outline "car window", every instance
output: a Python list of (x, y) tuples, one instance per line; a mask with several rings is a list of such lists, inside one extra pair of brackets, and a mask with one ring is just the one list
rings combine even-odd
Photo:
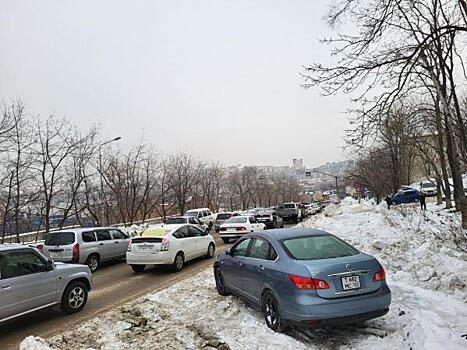
[(250, 238), (243, 240), (235, 245), (232, 249), (232, 255), (235, 256), (246, 256), (247, 254), (248, 247), (251, 240)]
[(249, 217), (250, 224), (251, 223), (257, 223), (257, 221), (255, 217)]
[(221, 213), (217, 214), (216, 220), (225, 220), (229, 219), (232, 215), (233, 214), (227, 213)]
[(198, 216), (198, 212), (194, 211), (189, 211), (185, 213), (184, 216), (192, 216), (196, 217)]
[(262, 239), (257, 238), (253, 238), (252, 241), (249, 253), (248, 252), (248, 257), (259, 259), (267, 260), (269, 256), (269, 243)]
[(229, 224), (233, 223), (247, 223), (247, 218), (245, 217), (233, 217), (224, 222)]
[(206, 210), (205, 212), (204, 210), (204, 216), (208, 216), (211, 215), (210, 211)]
[(75, 233), (73, 232), (52, 232), (47, 235), (47, 236), (44, 243), (46, 245), (69, 245), (74, 243), (75, 241)]
[(111, 240), (112, 238), (110, 232), (107, 230), (100, 230), (96, 231), (97, 240), (100, 241)]
[(202, 211), (198, 212), (198, 213), (197, 217), (200, 218), (202, 218), (204, 216)]
[(197, 237), (204, 236), (204, 232), (198, 228), (194, 226), (190, 226), (190, 231), (193, 237)]
[(124, 233), (119, 230), (110, 230), (111, 233), (114, 239), (126, 239), (128, 238)]
[(167, 225), (174, 224), (185, 224), (187, 220), (186, 218), (180, 217), (176, 217), (174, 218), (167, 218), (165, 222), (165, 224), (169, 224)]
[(7, 251), (0, 253), (0, 266), (1, 278), (4, 279), (22, 276), (35, 273), (42, 272), (46, 271), (46, 264), (44, 260), (40, 258), (37, 254), (30, 250), (25, 250), (21, 250)]
[(90, 231), (86, 232), (82, 232), (82, 238), (83, 242), (94, 242), (96, 241), (96, 237), (94, 231)]
[(315, 236), (310, 236), (287, 239), (282, 242), (288, 254), (293, 258), (299, 260), (310, 260), (334, 258), (350, 256), (358, 254), (360, 252), (348, 244), (334, 236), (328, 235), (313, 235)]
[(193, 236), (192, 231), (191, 233), (189, 227), (190, 226), (184, 226), (180, 228), (173, 234), (174, 237), (179, 239), (184, 238), (194, 237)]

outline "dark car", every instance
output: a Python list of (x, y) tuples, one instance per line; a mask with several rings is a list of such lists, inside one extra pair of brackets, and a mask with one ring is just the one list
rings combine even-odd
[(391, 292), (386, 283), (384, 269), (375, 258), (361, 252), (330, 233), (314, 229), (292, 228), (252, 233), (244, 236), (235, 245), (218, 256), (214, 265), (214, 273), (217, 291), (222, 295), (233, 293), (246, 299), (261, 308), (267, 326), (275, 331), (284, 331), (292, 324), (309, 325), (317, 325), (359, 322), (387, 314), (391, 299)]
[(410, 203), (414, 202), (419, 201), (421, 197), (421, 193), (418, 190), (410, 188), (404, 188), (400, 190), (397, 193), (390, 197), (392, 204)]
[(283, 228), (284, 226), (284, 222), (283, 218), (279, 216), (277, 212), (274, 210), (265, 210), (257, 213), (255, 216), (258, 221), (259, 222), (265, 224), (267, 230), (268, 229)]

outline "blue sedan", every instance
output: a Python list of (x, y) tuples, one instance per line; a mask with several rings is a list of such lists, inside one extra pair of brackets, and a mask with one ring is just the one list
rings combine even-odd
[(267, 326), (275, 331), (282, 332), (293, 324), (310, 325), (317, 325), (360, 322), (385, 315), (388, 311), (391, 300), (391, 292), (385, 281), (385, 271), (376, 259), (359, 251), (330, 233), (314, 229), (290, 228), (247, 234), (231, 248), (218, 255), (214, 265), (214, 273), (217, 291), (222, 295), (234, 294), (247, 299), (261, 308)]
[(397, 193), (390, 197), (392, 204), (410, 203), (418, 201), (421, 197), (421, 193), (418, 190), (410, 188), (404, 188), (400, 190)]

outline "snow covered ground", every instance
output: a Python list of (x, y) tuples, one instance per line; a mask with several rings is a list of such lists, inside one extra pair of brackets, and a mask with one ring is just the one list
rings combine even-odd
[(155, 349), (352, 349), (467, 349), (467, 340), (461, 336), (467, 333), (467, 252), (463, 252), (452, 242), (452, 234), (460, 232), (459, 219), (455, 213), (449, 213), (430, 203), (426, 214), (422, 215), (417, 206), (404, 206), (388, 211), (384, 205), (376, 205), (366, 202), (360, 204), (353, 200), (347, 199), (340, 204), (327, 207), (324, 212), (300, 225), (320, 228), (335, 234), (349, 242), (361, 250), (377, 257), (386, 269), (388, 281), (393, 293), (393, 302), (389, 313), (383, 317), (363, 324), (308, 330), (295, 329), (285, 334), (274, 333), (266, 327), (260, 313), (236, 297), (221, 297), (216, 293), (211, 269), (176, 284), (169, 288), (117, 308), (64, 333), (45, 340), (32, 337), (26, 338), (21, 345), (21, 349)]

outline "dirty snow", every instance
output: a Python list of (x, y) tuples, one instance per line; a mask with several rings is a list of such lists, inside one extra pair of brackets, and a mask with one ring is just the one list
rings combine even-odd
[(467, 333), (467, 254), (453, 243), (451, 234), (460, 232), (458, 216), (429, 203), (427, 213), (423, 216), (417, 206), (401, 206), (389, 211), (382, 205), (345, 199), (341, 204), (328, 207), (321, 213), (300, 225), (319, 228), (329, 231), (348, 241), (361, 250), (377, 257), (386, 269), (388, 281), (393, 293), (393, 302), (389, 313), (385, 316), (362, 324), (309, 330), (295, 329), (285, 334), (274, 333), (266, 327), (260, 313), (236, 297), (222, 297), (217, 294), (210, 269), (159, 292), (151, 294), (136, 302), (127, 304), (86, 322), (71, 330), (45, 340), (34, 337), (25, 338), (20, 349), (36, 350), (55, 349), (214, 349), (420, 349), (467, 349), (467, 340), (461, 336)]

